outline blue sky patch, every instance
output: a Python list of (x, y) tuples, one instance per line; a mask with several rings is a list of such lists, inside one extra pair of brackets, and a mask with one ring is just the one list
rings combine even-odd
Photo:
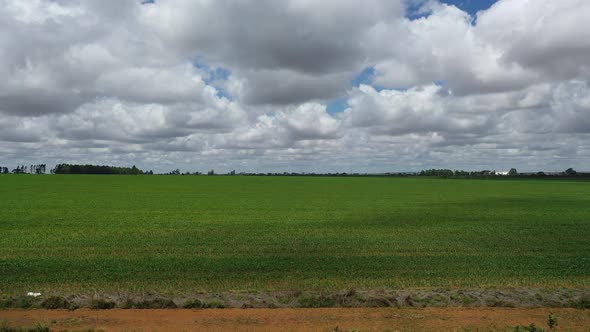
[(218, 84), (228, 80), (231, 74), (231, 70), (221, 67), (213, 67), (203, 62), (200, 58), (197, 58), (192, 61), (192, 65), (196, 68), (200, 69), (206, 74), (202, 78), (205, 83), (214, 87), (218, 90), (217, 95), (220, 97), (224, 97), (230, 99), (232, 99), (229, 94), (223, 86), (223, 84)]
[(207, 74), (203, 79), (205, 83), (210, 84), (222, 80), (227, 80), (231, 74), (231, 70), (221, 67), (213, 67), (203, 62), (198, 58), (192, 61), (194, 67), (199, 69), (203, 71)]
[(462, 10), (467, 12), (471, 15), (474, 16), (478, 11), (485, 10), (491, 7), (498, 0), (442, 0), (441, 2), (449, 4), (454, 5)]
[(348, 108), (347, 99), (348, 98), (343, 97), (342, 98), (338, 98), (331, 101), (327, 104), (327, 111), (329, 114), (333, 114), (341, 112)]
[[(488, 9), (499, 0), (440, 0), (440, 2), (455, 6), (460, 9), (470, 14), (474, 18), (479, 11)], [(408, 7), (406, 16), (410, 19), (417, 19), (428, 16), (430, 13), (421, 12), (420, 9), (424, 2), (420, 2), (409, 6)]]
[(356, 76), (351, 82), (353, 87), (357, 87), (361, 85), (362, 84), (371, 84), (375, 71), (374, 67), (367, 67)]

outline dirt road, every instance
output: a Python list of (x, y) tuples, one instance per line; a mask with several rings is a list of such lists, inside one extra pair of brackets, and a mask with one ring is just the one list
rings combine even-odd
[(546, 329), (547, 317), (551, 311), (558, 316), (559, 331), (590, 331), (590, 310), (562, 309), (455, 308), (400, 309), (396, 308), (327, 308), (325, 309), (246, 309), (162, 310), (96, 310), (82, 309), (74, 311), (60, 310), (0, 310), (0, 320), (12, 327), (32, 327), (41, 321), (53, 331), (79, 331), (85, 329), (112, 331), (352, 331), (467, 331), (506, 331), (519, 324), (526, 325), (533, 323)]

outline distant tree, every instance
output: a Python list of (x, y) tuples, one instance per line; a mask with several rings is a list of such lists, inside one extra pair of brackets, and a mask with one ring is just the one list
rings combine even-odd
[(454, 174), (454, 172), (452, 170), (448, 169), (430, 169), (428, 170), (423, 170), (420, 172), (420, 176), (445, 176), (443, 177), (453, 176)]
[(469, 172), (461, 170), (459, 171), (460, 170), (455, 170), (454, 175), (455, 176), (469, 176), (470, 174)]
[(229, 172), (229, 176), (230, 174), (232, 176), (236, 174), (235, 170), (231, 170), (233, 171)]
[(480, 175), (485, 176), (487, 176), (492, 175), (492, 171), (488, 170), (485, 170), (481, 171)]
[(517, 176), (518, 174), (517, 170), (515, 168), (511, 168), (508, 173), (509, 176)]
[(178, 169), (176, 169), (171, 172), (169, 173), (172, 175), (180, 175), (180, 170)]
[(577, 175), (577, 173), (573, 168), (569, 168), (565, 171), (565, 175), (569, 176), (573, 176)]
[(215, 173), (213, 169), (209, 171), (208, 174), (209, 175), (215, 175)]
[(30, 165), (29, 173), (34, 174), (45, 174), (46, 170), (46, 165), (44, 164), (37, 164), (33, 165)]
[(131, 169), (131, 174), (134, 175), (138, 175), (143, 173), (142, 171), (138, 169), (134, 164)]

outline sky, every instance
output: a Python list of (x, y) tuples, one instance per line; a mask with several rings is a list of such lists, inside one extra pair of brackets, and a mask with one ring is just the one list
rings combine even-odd
[(119, 165), (165, 172), (178, 168), (183, 171), (250, 172), (391, 172), (439, 168), (478, 170), (560, 171), (570, 168), (590, 172), (590, 30), (583, 24), (590, 19), (590, 3), (586, 0), (322, 0), (232, 0), (222, 1), (200, 0), (113, 1), (91, 0), (0, 0), (0, 166), (69, 163)]
[(443, 3), (456, 6), (458, 8), (472, 15), (476, 15), (480, 11), (489, 9), (489, 8), (498, 1), (495, 0), (444, 0)]

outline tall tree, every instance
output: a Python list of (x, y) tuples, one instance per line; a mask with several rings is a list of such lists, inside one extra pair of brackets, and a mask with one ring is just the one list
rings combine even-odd
[(577, 175), (577, 173), (573, 168), (569, 168), (565, 171), (565, 175), (569, 176), (573, 176)]

